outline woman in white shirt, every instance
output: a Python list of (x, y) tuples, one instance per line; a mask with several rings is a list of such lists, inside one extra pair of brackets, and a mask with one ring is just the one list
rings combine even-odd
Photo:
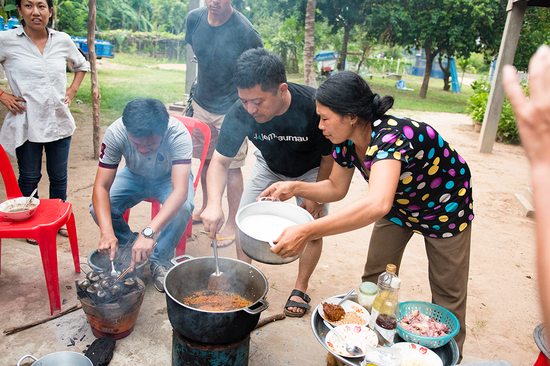
[[(12, 94), (0, 89), (0, 100), (11, 112), (6, 115), (0, 134), (0, 143), (7, 152), (17, 157), (19, 172), (18, 184), (24, 196), (29, 196), (38, 185), (41, 178), (42, 151), (46, 150), (47, 170), (50, 182), (50, 198), (66, 199), (67, 177), (67, 164), (71, 137), (75, 129), (74, 120), (69, 110), (71, 102), (90, 66), (67, 34), (47, 28), (53, 9), (52, 0), (16, 0), (16, 6), (22, 18), (23, 27), (0, 32), (0, 62), (5, 70)], [(74, 64), (75, 76), (71, 86), (67, 89), (66, 65), (68, 60)]]

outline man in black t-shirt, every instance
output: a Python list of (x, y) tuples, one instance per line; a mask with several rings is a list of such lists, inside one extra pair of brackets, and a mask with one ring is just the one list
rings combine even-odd
[[(221, 203), (221, 198), (226, 182), (227, 172), (243, 141), (247, 138), (259, 149), (254, 152), (257, 159), (243, 193), (239, 208), (254, 202), (260, 193), (275, 182), (293, 180), (314, 182), (328, 178), (332, 169), (331, 142), (324, 137), (322, 131), (318, 129), (319, 119), (314, 98), (315, 89), (287, 82), (285, 68), (280, 58), (261, 48), (245, 51), (237, 61), (233, 78), (240, 98), (230, 109), (225, 117), (207, 177), (209, 202), (201, 217), (206, 231), (210, 231), (211, 238), (223, 224), (224, 218)], [(301, 317), (310, 307), (307, 303), (311, 300), (306, 293), (309, 279), (318, 262), (322, 248), (322, 238), (309, 242), (299, 260), (299, 270), (295, 286), (285, 306), (286, 316)], [(297, 198), (298, 204), (312, 214), (314, 218), (328, 214), (328, 205)], [(237, 239), (237, 256), (241, 260), (251, 263), (252, 259), (243, 252)]]
[[(198, 224), (200, 214), (206, 206), (208, 200), (207, 195), (206, 177), (210, 162), (216, 146), (220, 129), (225, 115), (229, 109), (238, 98), (237, 89), (232, 80), (234, 66), (237, 59), (245, 51), (249, 49), (263, 46), (261, 38), (257, 31), (244, 15), (231, 7), (232, 0), (205, 0), (206, 6), (189, 12), (186, 22), (186, 42), (191, 45), (198, 61), (198, 71), (197, 84), (192, 105), (193, 109), (193, 117), (205, 122), (210, 128), (211, 132), (210, 145), (201, 176), (203, 199), (202, 207), (193, 214), (193, 222)], [(241, 149), (228, 169), (228, 190), (227, 194), (229, 210), (228, 219), (224, 228), (219, 232), (218, 241), (221, 246), (227, 246), (233, 243), (236, 229), (235, 218), (243, 187), (243, 180), (241, 168), (245, 163), (248, 144), (242, 142)], [(193, 157), (200, 158), (202, 154), (205, 139), (200, 131), (193, 134)]]

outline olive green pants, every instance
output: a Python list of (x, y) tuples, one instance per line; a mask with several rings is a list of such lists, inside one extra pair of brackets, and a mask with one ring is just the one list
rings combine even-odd
[[(463, 232), (453, 237), (441, 239), (424, 237), (425, 244), (429, 265), (429, 279), (432, 295), (432, 302), (449, 310), (456, 316), (460, 324), (460, 330), (455, 339), (460, 352), (460, 361), (462, 357), (462, 351), (466, 333), (466, 326), (465, 322), (470, 253), (471, 229), (471, 222)], [(385, 271), (385, 267), (389, 262), (396, 265), (398, 274), (404, 250), (414, 232), (408, 228), (399, 226), (386, 219), (380, 219), (375, 223), (371, 238), (362, 280), (377, 283), (378, 276)]]

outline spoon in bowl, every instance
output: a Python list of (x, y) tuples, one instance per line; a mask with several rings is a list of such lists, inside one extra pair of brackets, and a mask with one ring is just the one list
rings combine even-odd
[(350, 345), (338, 332), (328, 321), (324, 320), (324, 324), (338, 336), (345, 344), (345, 348), (347, 352), (353, 356), (360, 356), (364, 354), (363, 350), (357, 346), (355, 345)]
[(31, 194), (27, 199), (24, 206), (23, 207), (19, 209), (13, 210), (10, 212), (21, 212), (26, 211), (28, 204), (29, 204), (36, 193), (37, 192), (37, 188), (35, 188), (33, 192)]
[(336, 304), (339, 305), (340, 305), (346, 300), (353, 294), (355, 290), (353, 289), (352, 289)]

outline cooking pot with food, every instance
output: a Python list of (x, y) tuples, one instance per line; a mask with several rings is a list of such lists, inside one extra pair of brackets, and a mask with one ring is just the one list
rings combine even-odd
[(32, 358), (35, 362), (32, 363), (32, 365), (48, 366), (93, 366), (93, 364), (89, 358), (81, 354), (75, 352), (65, 351), (61, 351), (50, 354), (38, 359), (33, 356), (29, 355), (24, 356), (18, 361), (17, 366), (20, 366), (22, 361), (27, 358)]
[(286, 227), (306, 223), (314, 220), (310, 213), (301, 207), (291, 204), (278, 201), (273, 201), (263, 200), (248, 205), (242, 208), (237, 212), (236, 221), (240, 243), (244, 253), (253, 259), (266, 264), (284, 264), (289, 263), (299, 258), (300, 254), (292, 257), (282, 258), (269, 250), (274, 245), (273, 240), (277, 239)]
[[(174, 330), (183, 336), (193, 341), (212, 344), (228, 343), (243, 339), (254, 329), (259, 319), (261, 312), (268, 308), (269, 304), (265, 299), (268, 289), (268, 283), (266, 278), (258, 269), (247, 263), (231, 258), (219, 258), (219, 269), (228, 277), (231, 287), (228, 291), (252, 303), (251, 305), (233, 310), (219, 311), (198, 309), (185, 304), (185, 299), (207, 290), (210, 275), (215, 271), (215, 261), (213, 257), (204, 257), (196, 258), (186, 255), (172, 259), (173, 266), (166, 275), (164, 283), (167, 305), (168, 316)], [(177, 263), (181, 259), (185, 259), (182, 263)]]

